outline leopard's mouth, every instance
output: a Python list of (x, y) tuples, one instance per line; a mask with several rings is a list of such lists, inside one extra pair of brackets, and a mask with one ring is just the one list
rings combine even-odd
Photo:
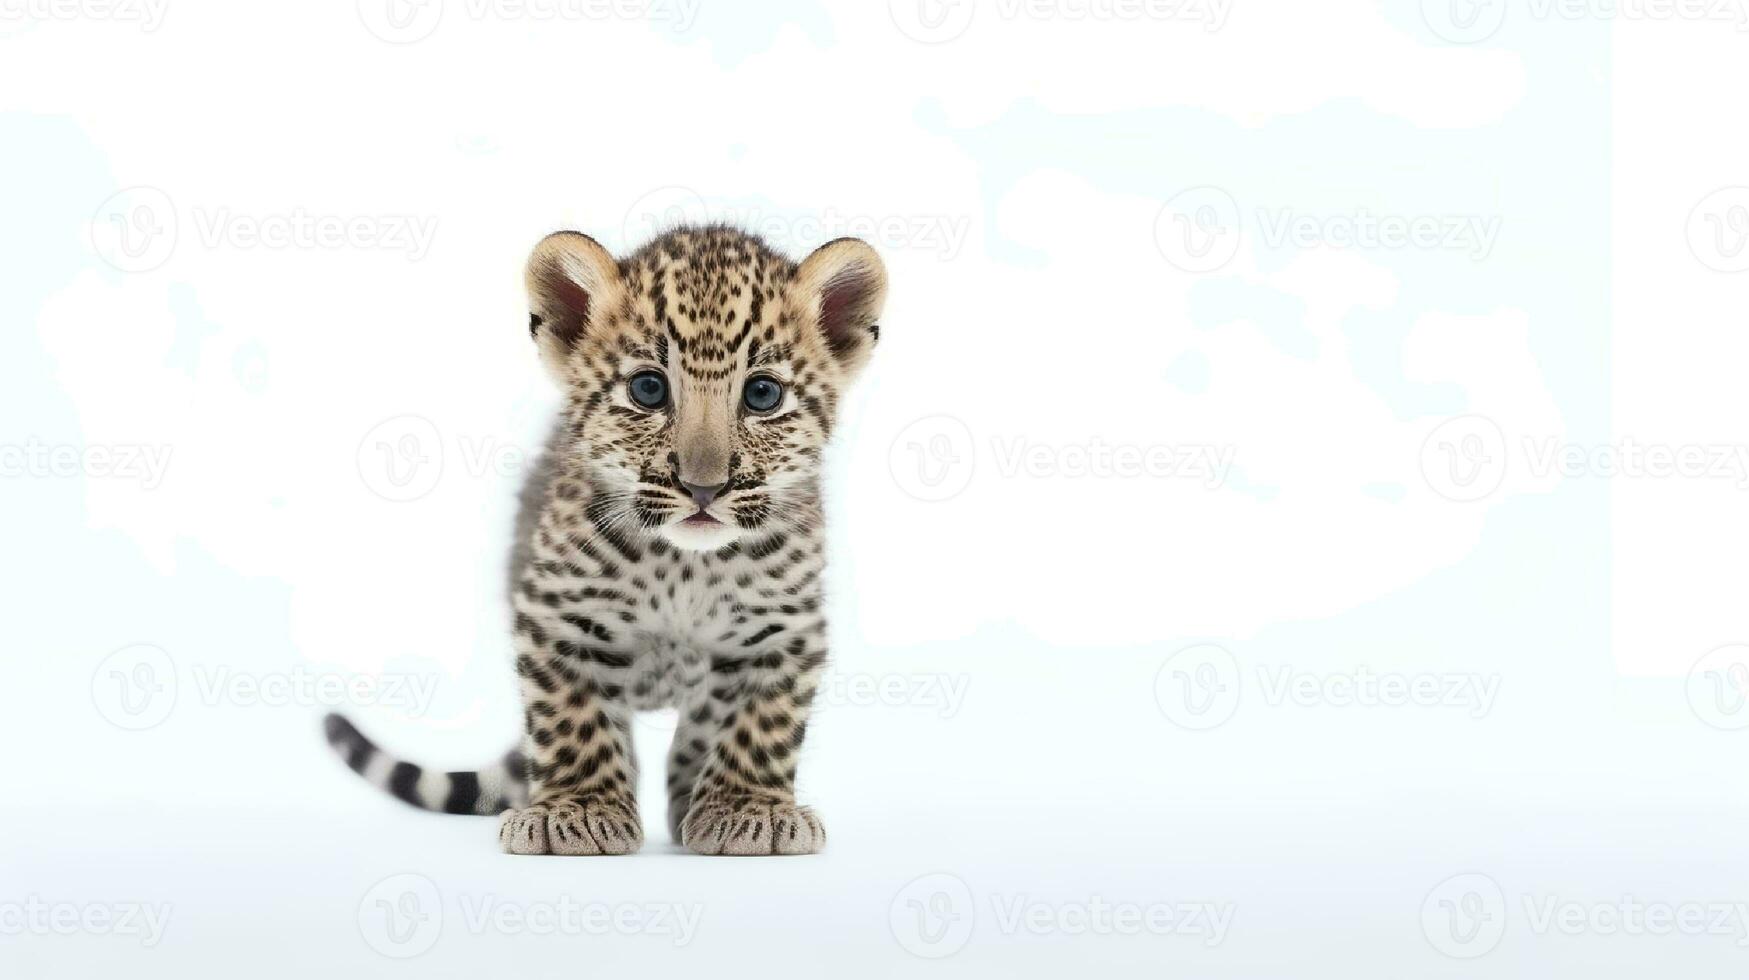
[(684, 550), (701, 551), (715, 550), (727, 546), (739, 538), (742, 532), (739, 528), (702, 509), (683, 519), (665, 525), (660, 532), (668, 542)]

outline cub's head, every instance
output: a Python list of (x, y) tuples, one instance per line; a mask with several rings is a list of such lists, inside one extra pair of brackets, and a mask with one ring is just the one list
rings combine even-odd
[(531, 331), (543, 362), (567, 392), (567, 437), (561, 444), (588, 477), (590, 518), (601, 527), (657, 533), (679, 548), (718, 549), (739, 539), (810, 526), (818, 521), (820, 456), (833, 427), (841, 393), (866, 361), (876, 342), (886, 283), (883, 265), (871, 247), (853, 238), (829, 242), (798, 264), (773, 252), (755, 237), (722, 227), (676, 229), (618, 261), (593, 239), (570, 231), (548, 236), (535, 247), (527, 266)]

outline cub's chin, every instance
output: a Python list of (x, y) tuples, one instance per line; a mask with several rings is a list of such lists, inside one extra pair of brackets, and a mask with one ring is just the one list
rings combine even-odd
[(711, 551), (730, 545), (742, 535), (741, 528), (701, 515), (663, 526), (659, 533), (667, 541), (678, 549), (690, 551)]

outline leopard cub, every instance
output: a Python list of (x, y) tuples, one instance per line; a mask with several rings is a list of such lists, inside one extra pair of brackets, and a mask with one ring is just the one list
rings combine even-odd
[(668, 825), (676, 841), (701, 854), (807, 854), (825, 845), (822, 820), (794, 798), (797, 756), (827, 653), (821, 593), (824, 557), (820, 465), (841, 396), (875, 348), (886, 283), (884, 267), (872, 248), (854, 238), (832, 241), (795, 264), (746, 233), (716, 226), (677, 229), (618, 260), (588, 236), (564, 231), (541, 240), (526, 265), (531, 335), (545, 366), (567, 395), (543, 462), (527, 486), (512, 571), (515, 661), (525, 707), (522, 749), (482, 772), (436, 773), (386, 757), (343, 718), (329, 717), (328, 738), (354, 769), (409, 803), (446, 812), (501, 813), (502, 848), (512, 854), (624, 854), (643, 843), (630, 732), (633, 711), (675, 706), (680, 721), (667, 757)]

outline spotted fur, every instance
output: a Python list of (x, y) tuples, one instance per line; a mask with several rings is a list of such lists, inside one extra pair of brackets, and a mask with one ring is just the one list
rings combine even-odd
[[(330, 737), (353, 765), (410, 802), (454, 812), (501, 808), (501, 846), (515, 854), (615, 854), (635, 851), (643, 842), (630, 733), (632, 711), (675, 706), (680, 722), (667, 756), (668, 824), (674, 839), (705, 855), (815, 853), (826, 841), (820, 817), (794, 799), (797, 757), (828, 650), (821, 594), (824, 557), (819, 465), (844, 391), (876, 345), (885, 271), (870, 247), (850, 238), (826, 244), (798, 264), (730, 227), (676, 229), (620, 261), (587, 236), (565, 232), (543, 239), (529, 260), (530, 330), (543, 362), (568, 395), (543, 468), (532, 478), (512, 574), (516, 664), (524, 704), (526, 784), (488, 788), (461, 773), (442, 777), (382, 757), (345, 721), (330, 721)], [(652, 369), (668, 379), (669, 403), (654, 411), (631, 398), (629, 380)], [(782, 401), (767, 415), (743, 406), (743, 387), (754, 377), (774, 378), (783, 385)]]

